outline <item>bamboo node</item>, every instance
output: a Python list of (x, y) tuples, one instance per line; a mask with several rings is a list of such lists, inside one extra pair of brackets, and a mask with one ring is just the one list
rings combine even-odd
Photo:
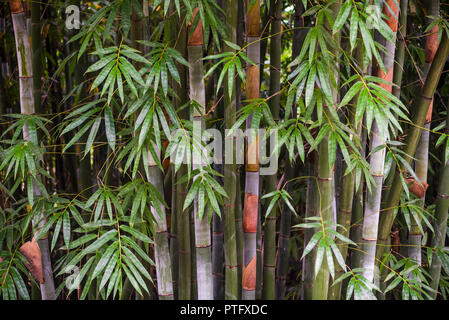
[(197, 245), (194, 247), (199, 248), (208, 248), (212, 246), (209, 244), (207, 245)]

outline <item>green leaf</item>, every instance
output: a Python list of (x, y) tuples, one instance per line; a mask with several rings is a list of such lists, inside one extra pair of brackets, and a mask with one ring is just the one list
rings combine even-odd
[(106, 56), (100, 59), (89, 67), (86, 71), (86, 73), (91, 72), (93, 72), (99, 70), (104, 67), (113, 60), (116, 59), (117, 55), (115, 53)]
[(105, 119), (105, 124), (106, 134), (109, 145), (114, 152), (114, 148), (115, 150), (116, 136), (115, 131), (114, 120), (111, 107), (107, 106), (106, 105), (104, 113)]
[(94, 269), (92, 279), (95, 279), (103, 270), (108, 264), (109, 261), (112, 256), (116, 251), (115, 250), (118, 245), (118, 241), (116, 241), (110, 246), (106, 249), (101, 258)]
[(349, 15), (351, 13), (352, 7), (350, 2), (345, 2), (343, 6), (342, 6), (336, 19), (334, 23), (332, 32), (334, 34), (339, 31), (344, 24), (346, 22)]
[(68, 247), (70, 243), (71, 227), (70, 223), (70, 219), (68, 211), (66, 210), (63, 215), (63, 236), (65, 245)]
[(131, 4), (129, 0), (125, 0), (121, 2), (121, 22), (123, 33), (123, 37), (126, 39), (131, 26)]
[(309, 241), (303, 252), (301, 259), (307, 255), (316, 245), (318, 242), (322, 237), (322, 231), (318, 231), (320, 232), (315, 233)]
[(320, 243), (319, 241), (318, 247), (316, 253), (315, 263), (314, 268), (314, 273), (315, 277), (316, 277), (319, 271), (323, 260), (326, 247), (326, 243), (324, 239), (325, 238), (321, 238)]
[(142, 241), (146, 243), (153, 243), (153, 241), (146, 235), (135, 229), (122, 224), (121, 226), (120, 224), (120, 229), (121, 229), (129, 233), (137, 239)]
[(106, 243), (117, 235), (117, 230), (113, 229), (114, 230), (109, 230), (109, 231), (105, 233), (99, 238), (85, 249), (84, 248), (84, 253), (88, 253), (93, 252), (97, 250)]
[[(106, 267), (102, 278), (99, 286), (99, 290), (101, 290), (107, 282), (111, 276), (112, 272), (114, 271), (114, 267), (115, 267), (118, 261), (119, 253), (120, 253), (118, 249), (117, 251), (115, 251), (113, 255), (109, 261)], [(119, 270), (119, 266), (117, 264), (117, 266)]]

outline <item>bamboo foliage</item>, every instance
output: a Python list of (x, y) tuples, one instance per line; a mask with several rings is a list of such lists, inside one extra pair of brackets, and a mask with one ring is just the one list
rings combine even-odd
[[(427, 0), (424, 7), (408, 0), (364, 1), (257, 1), (170, 0), (76, 1), (57, 1), (50, 3), (10, 1), (0, 5), (0, 295), (3, 300), (55, 299), (66, 300), (220, 299), (273, 300), (448, 299), (449, 255), (447, 247), (449, 128), (446, 106), (448, 74), (444, 70), (449, 54), (448, 7)], [(81, 25), (76, 27), (78, 5)]]

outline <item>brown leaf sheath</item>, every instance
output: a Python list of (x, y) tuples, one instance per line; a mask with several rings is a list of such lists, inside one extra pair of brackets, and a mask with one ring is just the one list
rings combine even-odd
[(426, 191), (428, 187), (428, 185), (426, 182), (422, 182), (422, 185), (417, 181), (413, 178), (410, 177), (405, 179), (406, 183), (408, 184), (412, 182), (412, 184), (408, 187), (409, 189), (416, 197), (421, 198), (424, 196)]
[(246, 267), (243, 267), (242, 282), (242, 287), (247, 290), (255, 290), (256, 284), (256, 256), (254, 256), (254, 257)]
[[(203, 45), (203, 41), (202, 22), (200, 18), (196, 27), (191, 36), (188, 40), (188, 45), (190, 46), (194, 46), (199, 45), (197, 46)], [(195, 8), (193, 14), (191, 21), (189, 23), (189, 29), (188, 33), (190, 36), (190, 29), (195, 19), (195, 17), (198, 11), (198, 8)]]
[(42, 266), (42, 255), (39, 246), (34, 237), (31, 241), (26, 242), (19, 248), (20, 252), (24, 255), (28, 262), (29, 263), (24, 265), (26, 266), (35, 278), (37, 280), (42, 284), (46, 281), (44, 281)]
[(21, 0), (10, 0), (9, 3), (11, 13), (14, 14), (20, 13), (24, 11), (23, 5)]
[(243, 228), (244, 232), (249, 233), (256, 233), (257, 229), (257, 223), (258, 201), (258, 195), (245, 193), (245, 202), (243, 220)]

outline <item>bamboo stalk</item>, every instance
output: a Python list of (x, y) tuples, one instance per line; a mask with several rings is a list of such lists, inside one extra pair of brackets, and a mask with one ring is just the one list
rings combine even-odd
[(242, 286), (243, 264), (244, 241), (243, 222), (242, 196), (241, 187), (241, 178), (242, 174), (240, 172), (237, 168), (236, 177), (236, 184), (235, 207), (235, 233), (237, 257), (237, 295), (238, 299), (242, 299)]
[[(442, 248), (445, 244), (449, 206), (449, 160), (445, 162), (445, 152), (443, 152), (442, 157), (443, 166), (438, 187), (438, 195), (436, 201), (436, 205), (433, 223), (434, 233), (431, 242), (431, 248)], [(431, 280), (430, 286), (435, 292), (430, 293), (433, 299), (437, 298), (439, 283), (440, 283), (441, 269), (441, 261), (436, 254), (433, 254), (429, 272)], [(449, 111), (446, 117), (446, 129), (449, 130)]]
[[(322, 221), (333, 221), (333, 211), (332, 204), (333, 200), (332, 193), (332, 188), (333, 172), (332, 168), (329, 168), (329, 158), (328, 137), (326, 136), (320, 144), (318, 152), (318, 181), (319, 195), (320, 195), (318, 208)], [(328, 296), (329, 280), (329, 268), (326, 257), (325, 257), (322, 262), (320, 269), (316, 275), (313, 282), (312, 293), (312, 300), (326, 300)], [(313, 261), (316, 262), (316, 250), (315, 252)]]
[[(405, 160), (410, 163), (411, 157), (415, 153), (421, 133), (432, 97), (435, 91), (443, 68), (449, 53), (449, 40), (443, 31), (442, 39), (430, 68), (425, 82), (418, 97), (415, 101), (414, 107), (415, 113), (412, 121), (414, 125), (409, 127), (405, 143), (404, 151), (409, 157)], [(396, 169), (394, 178), (385, 206), (385, 210), (380, 218), (378, 238), (379, 245), (376, 252), (376, 259), (382, 258), (389, 248), (389, 237), (393, 223), (394, 208), (398, 205), (403, 188), (401, 181), (401, 175), (404, 170), (401, 166)]]
[[(202, 59), (203, 55), (203, 36), (201, 20), (200, 19), (188, 42), (188, 57), (190, 66), (189, 70), (190, 90), (190, 99), (196, 101), (199, 105), (199, 110), (195, 107), (193, 118), (194, 132), (196, 129), (200, 136), (203, 129), (205, 131), (205, 87), (203, 77), (204, 76)], [(195, 198), (195, 207), (193, 213), (195, 236), (196, 264), (198, 295), (198, 299), (203, 300), (213, 300), (212, 266), (211, 245), (211, 239), (210, 228), (207, 217), (200, 217), (197, 211), (198, 201), (198, 195)], [(200, 151), (193, 151), (193, 170), (203, 167)], [(199, 176), (194, 176), (194, 182)], [(194, 18), (192, 17), (192, 24)]]
[[(306, 166), (307, 166), (307, 173), (308, 177), (307, 182), (306, 205), (305, 217), (313, 217), (318, 215), (319, 199), (319, 195), (317, 181), (317, 171), (318, 167), (316, 163), (316, 158), (317, 154), (314, 150), (309, 156)], [(303, 258), (302, 271), (302, 293), (301, 295), (303, 300), (312, 300), (312, 291), (314, 279), (314, 270), (313, 272), (314, 259), (313, 254), (310, 253)], [(304, 231), (304, 248), (305, 248), (316, 230), (309, 228)]]
[[(288, 268), (288, 248), (290, 236), (291, 218), (291, 211), (287, 206), (283, 206), (281, 213), (280, 222), (278, 244), (278, 250), (276, 264), (276, 278), (275, 289), (276, 299), (283, 299), (285, 295), (285, 287)], [(302, 16), (304, 9), (302, 2), (299, 0), (295, 2), (294, 30), (293, 33), (292, 61), (299, 55), (301, 49), (305, 34), (303, 29), (304, 23)], [(285, 182), (294, 178), (294, 164), (290, 162), (287, 155), (285, 158), (286, 167), (285, 168)], [(296, 118), (296, 109), (293, 109), (292, 116)], [(286, 186), (288, 192), (292, 190), (291, 185)], [(306, 201), (306, 207), (308, 202)]]
[[(18, 0), (9, 1), (14, 31), (16, 45), (19, 75), (20, 99), (21, 113), (26, 114), (35, 114), (33, 85), (32, 62), (32, 54), (29, 39), (29, 35), (26, 26), (26, 19), (22, 1)], [(55, 300), (56, 298), (48, 240), (48, 235), (45, 235), (37, 241), (42, 254), (42, 269), (44, 277), (44, 283), (40, 283), (41, 294), (42, 300)], [(40, 217), (33, 218), (33, 228), (37, 235), (46, 223), (46, 218), (43, 211)], [(32, 141), (33, 138), (29, 135), (28, 127), (26, 124), (23, 128), (23, 139), (31, 141), (37, 145), (39, 141)], [(40, 196), (40, 190), (33, 184), (33, 191), (36, 196)]]
[(196, 213), (196, 209), (189, 211), (190, 241), (190, 245), (191, 259), (190, 257), (191, 265), (191, 287), (190, 300), (198, 300), (198, 292), (197, 269), (197, 254), (195, 237), (195, 227), (194, 216)]
[[(173, 291), (174, 295), (174, 299), (178, 298), (177, 294), (178, 282), (179, 270), (178, 272), (179, 266), (179, 257), (178, 252), (179, 248), (178, 242), (177, 217), (177, 206), (176, 208), (177, 203), (175, 195), (176, 195), (176, 183), (175, 179), (176, 175), (172, 173), (172, 187), (171, 208), (170, 231), (170, 252), (172, 273)], [(174, 166), (172, 163), (171, 166), (172, 170), (174, 170)]]
[[(164, 183), (164, 187), (166, 187), (170, 184), (171, 207), (170, 208), (170, 251), (172, 275), (173, 291), (174, 299), (178, 299), (178, 288), (179, 266), (179, 255), (178, 232), (177, 228), (178, 224), (177, 220), (178, 216), (177, 200), (176, 196), (177, 194), (176, 175), (174, 172), (174, 164), (170, 163), (169, 171), (170, 175), (166, 174), (166, 183)], [(172, 3), (169, 8), (170, 19), (166, 22), (165, 31), (166, 41), (173, 47), (177, 38), (177, 16), (173, 14), (174, 12)], [(179, 90), (177, 82), (173, 79), (171, 79), (171, 83), (174, 90)], [(148, 8), (143, 11), (147, 14)], [(144, 35), (149, 37), (149, 31), (147, 36), (146, 32)], [(170, 177), (171, 183), (167, 182)], [(150, 22), (146, 18), (145, 22)], [(176, 101), (173, 102), (176, 106)], [(148, 6), (148, 1), (146, 1)]]
[[(353, 211), (351, 219), (350, 239), (360, 247), (352, 247), (350, 265), (351, 269), (357, 268), (361, 267), (363, 257), (363, 253), (360, 248), (362, 241), (363, 216), (364, 202), (364, 178), (362, 174), (358, 188), (353, 200)], [(362, 128), (361, 141), (362, 146), (366, 146), (367, 134), (367, 130), (364, 128)], [(366, 148), (362, 147), (361, 152), (361, 156), (365, 159)]]
[[(240, 298), (238, 275), (237, 244), (235, 207), (236, 199), (236, 185), (239, 180), (237, 176), (235, 156), (235, 145), (233, 137), (225, 135), (225, 146), (231, 145), (233, 151), (231, 163), (224, 163), (224, 188), (228, 196), (224, 198), (223, 214), (224, 232), (225, 270), (225, 300), (235, 300)], [(229, 91), (228, 82), (225, 80), (223, 93), (224, 95), (224, 127), (229, 130), (236, 121), (236, 99), (235, 90), (229, 96)], [(235, 43), (237, 35), (236, 31), (237, 25), (237, 16), (238, 10), (236, 1), (225, 0), (225, 10), (226, 24), (229, 30), (229, 41)], [(230, 47), (224, 44), (224, 50), (230, 52), (235, 51)]]
[[(256, 246), (256, 281), (255, 296), (255, 300), (262, 300), (262, 289), (264, 285), (263, 282), (263, 259), (264, 255), (263, 248), (263, 236), (264, 238), (262, 226), (261, 215), (259, 214), (257, 218)], [(263, 190), (262, 189), (262, 182), (259, 185), (259, 194), (262, 194)], [(261, 212), (261, 204), (259, 201), (258, 212)]]
[[(341, 225), (345, 230), (342, 235), (349, 237), (350, 235), (350, 226), (353, 212), (355, 179), (355, 172), (354, 170), (343, 176), (342, 181), (341, 193), (337, 217), (337, 223)], [(350, 123), (356, 135), (352, 140), (356, 139), (360, 140), (362, 131), (362, 125), (361, 120), (358, 124), (355, 117), (357, 105), (357, 101), (359, 96), (358, 93), (352, 100), (352, 107), (349, 113)], [(339, 282), (331, 287), (329, 290), (329, 299), (340, 300), (341, 296), (341, 290), (343, 282)], [(340, 251), (343, 258), (346, 260), (348, 252), (348, 245), (339, 239), (336, 239), (336, 244)], [(335, 279), (338, 279), (342, 275), (344, 271), (335, 259)], [(356, 54), (356, 61), (361, 65), (363, 60), (361, 47), (358, 47)], [(342, 172), (346, 172), (347, 165), (343, 164)], [(363, 74), (366, 74), (367, 69), (362, 67)]]
[[(269, 102), (273, 117), (275, 121), (279, 121), (280, 99), (280, 95), (277, 94), (280, 90), (281, 58), (281, 24), (282, 4), (282, 0), (278, 0), (271, 4), (273, 8), (272, 12), (273, 14), (271, 26), (270, 51), (270, 68), (269, 91), (269, 96), (272, 96)], [(263, 284), (263, 300), (275, 300), (275, 277), (276, 255), (276, 219), (278, 212), (278, 207), (274, 206), (271, 212), (265, 219), (264, 239)], [(267, 181), (266, 191), (269, 192), (276, 190), (277, 182), (277, 173), (267, 176), (266, 183)]]
[[(329, 166), (329, 135), (327, 134), (320, 143), (318, 151), (318, 174), (319, 202), (319, 215), (322, 219), (322, 223), (331, 221), (336, 223), (334, 214), (335, 214), (334, 180), (334, 168)], [(323, 300), (328, 298), (329, 284), (329, 268), (327, 258), (324, 256), (320, 269), (316, 275), (313, 283), (312, 292), (312, 300)], [(341, 4), (337, 3), (331, 4), (331, 10), (335, 16), (340, 10)], [(338, 92), (332, 87), (332, 98), (334, 103), (337, 103), (338, 97)], [(334, 36), (336, 42), (340, 44), (340, 34), (336, 33)], [(339, 83), (339, 76), (338, 72), (335, 72), (335, 79), (331, 79), (337, 83)], [(334, 108), (334, 106), (326, 106), (322, 109), (325, 114), (328, 113), (327, 108)], [(316, 254), (317, 250), (314, 250), (314, 260), (316, 264)], [(338, 60), (336, 60), (336, 70), (338, 70)]]
[[(256, 238), (258, 215), (259, 193), (259, 167), (257, 149), (258, 139), (250, 136), (248, 140), (247, 159), (245, 167), (246, 172), (245, 181), (245, 194), (243, 219), (244, 243), (244, 261), (242, 279), (242, 298), (245, 300), (255, 300), (256, 278), (256, 267), (257, 263), (256, 256)], [(256, 64), (247, 66), (246, 77), (246, 99), (250, 100), (259, 98), (260, 82), (259, 84), (260, 43), (260, 0), (254, 1), (247, 1), (247, 44), (247, 56)], [(251, 128), (252, 115), (247, 118), (246, 125), (247, 130)]]
[(395, 57), (395, 66), (393, 76), (393, 83), (397, 86), (393, 86), (392, 93), (398, 98), (400, 98), (401, 86), (403, 75), (403, 68), (405, 52), (405, 41), (407, 28), (407, 24), (408, 0), (400, 0), (400, 12), (399, 17), (397, 39)]
[(41, 26), (40, 22), (41, 16), (40, 18), (41, 13), (40, 2), (32, 1), (30, 6), (31, 10), (31, 18), (32, 58), (33, 85), (35, 106), (35, 113), (42, 114), (41, 97), (41, 81), (42, 68), (41, 55), (41, 37), (40, 30)]
[[(171, 260), (170, 255), (168, 239), (167, 221), (166, 220), (165, 208), (161, 202), (157, 204), (161, 209), (163, 214), (160, 217), (154, 206), (151, 206), (151, 211), (156, 223), (155, 224), (154, 254), (155, 258), (158, 295), (160, 300), (173, 300), (173, 294), (172, 271), (170, 264)], [(163, 188), (163, 175), (161, 170), (149, 153), (149, 182), (154, 185), (162, 196), (164, 195)]]
[(6, 14), (2, 7), (0, 7), (0, 48), (1, 46), (0, 53), (0, 115), (7, 113), (6, 92), (6, 80), (8, 76), (8, 69), (6, 49), (7, 48), (6, 43), (6, 23), (5, 16)]
[[(364, 216), (362, 234), (362, 249), (364, 253), (362, 267), (364, 268), (363, 275), (368, 281), (373, 282), (375, 275), (375, 256), (379, 223), (379, 215), (381, 204), (381, 200), (385, 159), (385, 148), (370, 154), (370, 172), (375, 182), (375, 186), (373, 186), (371, 192), (367, 193), (364, 211)], [(393, 81), (394, 57), (396, 42), (394, 37), (393, 42), (386, 41), (384, 39), (386, 51), (382, 58), (386, 70), (386, 74), (378, 65), (375, 71), (377, 76), (389, 82)], [(397, 31), (399, 8), (394, 0), (388, 0), (383, 6), (383, 12), (386, 16), (386, 22), (395, 35)], [(374, 150), (385, 143), (385, 137), (381, 135), (376, 122), (374, 120), (370, 140), (370, 150)], [(383, 88), (391, 92), (392, 86), (387, 84), (382, 84)], [(368, 294), (363, 297), (368, 298)]]
[[(190, 227), (188, 210), (183, 211), (183, 203), (186, 195), (187, 183), (177, 183), (176, 190), (173, 194), (176, 200), (176, 216), (178, 239), (178, 257), (179, 261), (178, 270), (178, 299), (185, 300), (190, 299), (191, 291), (191, 272)], [(174, 89), (179, 98), (176, 102), (177, 109), (179, 109), (188, 101), (187, 86), (187, 69), (178, 63), (177, 66), (181, 81), (181, 86), (174, 82)], [(174, 48), (184, 56), (187, 56), (187, 33), (185, 23), (185, 14), (179, 19), (177, 19), (175, 25), (179, 25), (179, 34)], [(174, 176), (174, 181), (177, 182), (187, 173), (187, 169), (185, 165), (181, 165), (180, 169)], [(184, 119), (188, 119), (188, 109), (178, 111), (180, 118)]]
[(224, 300), (224, 263), (223, 236), (224, 234), (223, 229), (224, 227), (222, 218), (215, 213), (214, 214), (212, 220), (213, 227), (212, 234), (212, 265), (213, 287), (213, 292), (214, 300)]
[[(415, 155), (415, 172), (421, 183), (427, 183), (428, 160), (430, 131), (430, 125), (432, 117), (433, 97), (432, 98), (425, 121), (424, 129), (421, 135)], [(422, 221), (416, 221), (413, 219), (408, 239), (408, 257), (416, 261), (421, 266), (421, 249), (422, 235), (418, 225)], [(438, 47), (438, 25), (436, 25), (426, 37), (425, 56), (425, 61), (423, 79), (425, 79)], [(438, 0), (427, 1), (428, 11), (428, 16), (439, 16), (440, 6)], [(426, 193), (424, 189), (423, 195), (420, 201), (420, 205), (424, 210), (425, 204), (425, 197)], [(433, 19), (428, 19), (430, 24)]]
[[(407, 24), (408, 0), (401, 0), (400, 5), (400, 10), (398, 26), (396, 47), (395, 58), (395, 66), (393, 72), (393, 82), (395, 85), (392, 89), (392, 94), (400, 99), (402, 81), (404, 70), (405, 48)], [(390, 173), (385, 180), (383, 193), (381, 198), (385, 198), (391, 186), (392, 180), (393, 179), (396, 166), (396, 162), (393, 162), (390, 169)], [(397, 134), (397, 130), (395, 127), (395, 137)], [(395, 115), (396, 119), (398, 117)]]
[[(243, 172), (241, 172), (241, 166), (237, 166), (235, 172), (236, 178), (235, 207), (234, 205), (235, 227), (235, 233), (237, 257), (237, 295), (238, 299), (242, 299), (242, 285), (244, 241), (243, 222), (243, 207), (242, 186), (244, 182), (243, 176)], [(245, 20), (246, 14), (245, 9), (246, 1), (237, 1), (236, 41), (237, 45), (241, 47), (244, 45), (245, 27)], [(235, 95), (236, 105), (235, 107), (237, 111), (241, 106), (242, 90), (241, 86), (242, 82), (238, 76), (236, 79), (236, 90)]]

